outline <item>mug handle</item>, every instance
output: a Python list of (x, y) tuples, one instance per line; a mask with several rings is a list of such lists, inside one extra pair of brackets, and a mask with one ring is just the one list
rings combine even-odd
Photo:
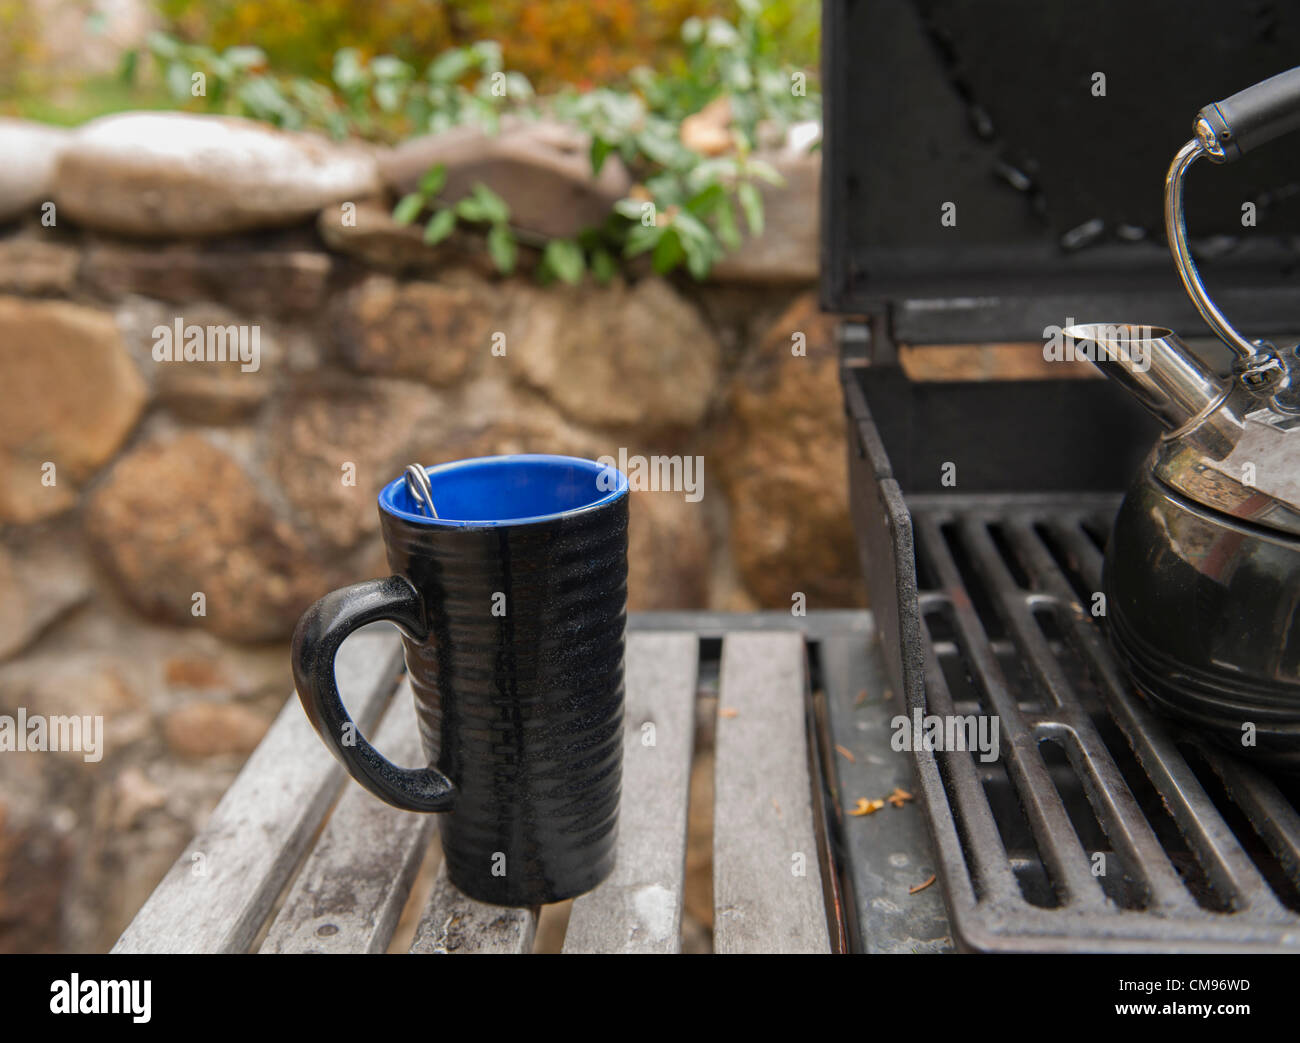
[[(450, 811), (457, 791), (452, 781), (432, 766), (419, 769), (399, 768), (377, 752), (355, 727), (341, 699), (335, 676), (335, 655), (346, 637), (359, 627), (380, 620), (392, 621), (413, 639), (421, 639), (427, 629), (425, 609), (419, 593), (406, 578), (397, 575), (350, 585), (325, 595), (303, 614), (295, 630), (291, 653), (296, 688), (305, 711), (323, 741), (356, 781), (377, 797), (400, 809), (421, 812)], [(351, 740), (344, 742), (345, 731)]]

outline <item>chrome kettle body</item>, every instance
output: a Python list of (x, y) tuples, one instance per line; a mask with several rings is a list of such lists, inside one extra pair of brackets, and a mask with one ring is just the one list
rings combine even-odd
[(1133, 394), (1166, 428), (1125, 495), (1107, 546), (1103, 581), (1110, 642), (1139, 692), (1153, 705), (1239, 754), (1271, 766), (1300, 772), (1300, 351), (1246, 338), (1235, 330), (1207, 294), (1187, 246), (1182, 201), (1184, 176), (1197, 159), (1226, 163), (1300, 125), (1300, 68), (1295, 68), (1200, 111), (1193, 138), (1176, 154), (1165, 183), (1165, 216), (1170, 248), (1182, 282), (1204, 319), (1235, 356), (1232, 375), (1221, 378), (1201, 362), (1171, 330), (1130, 324), (1074, 325), (1064, 332), (1107, 376)]

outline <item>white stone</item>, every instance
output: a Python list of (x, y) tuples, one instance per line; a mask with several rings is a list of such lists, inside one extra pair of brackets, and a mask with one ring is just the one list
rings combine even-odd
[(29, 214), (39, 217), (39, 204), (52, 199), (52, 181), (56, 165), (72, 135), (64, 129), (24, 120), (0, 118), (0, 222)]
[(358, 146), (338, 145), (316, 135), (278, 130), (248, 119), (175, 113), (123, 113), (95, 119), (76, 131), (55, 173), (54, 192), (60, 216), (99, 230), (149, 237), (204, 236), (299, 223), (325, 207), (374, 195), (381, 190), (374, 154)]

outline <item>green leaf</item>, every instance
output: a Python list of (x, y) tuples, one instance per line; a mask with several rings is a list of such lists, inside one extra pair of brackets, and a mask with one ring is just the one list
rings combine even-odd
[(497, 269), (502, 273), (508, 275), (513, 272), (517, 257), (517, 246), (513, 235), (508, 226), (503, 223), (495, 223), (489, 231), (487, 238), (487, 242), (489, 253)]
[(515, 72), (506, 72), (506, 89), (508, 97), (516, 101), (533, 97), (534, 91), (531, 82), (523, 74)]
[(173, 61), (168, 65), (165, 77), (168, 88), (176, 99), (187, 98), (191, 96), (191, 68), (187, 63), (180, 61)]
[(486, 72), (500, 71), (502, 67), (503, 54), (501, 45), (493, 40), (480, 40), (470, 45), (467, 50)]
[(302, 120), (300, 111), (283, 95), (278, 84), (270, 76), (256, 75), (239, 85), (237, 95), (239, 102), (253, 116), (282, 126), (295, 127), (301, 125)]
[(428, 169), (419, 181), (419, 191), (429, 198), (434, 198), (441, 192), (446, 182), (447, 172), (445, 164), (439, 163)]
[(118, 77), (121, 83), (130, 86), (135, 84), (139, 66), (140, 51), (134, 47), (123, 51), (118, 70)]
[(151, 31), (148, 36), (146, 42), (150, 51), (160, 58), (172, 58), (179, 54), (181, 46), (179, 41), (159, 31)]
[(335, 84), (344, 92), (351, 92), (364, 87), (368, 79), (368, 74), (360, 60), (359, 52), (353, 48), (343, 48), (335, 53), (332, 74)]
[(457, 215), (464, 220), (474, 223), (486, 223), (489, 219), (482, 203), (474, 196), (466, 196), (455, 203), (454, 209)]
[(222, 56), (224, 60), (238, 69), (247, 69), (259, 67), (265, 65), (267, 60), (265, 54), (260, 48), (253, 46), (234, 46), (225, 50)]
[(758, 236), (762, 234), (764, 227), (764, 210), (761, 196), (756, 186), (749, 182), (743, 182), (737, 186), (737, 196), (752, 236)]
[(603, 166), (604, 161), (613, 150), (614, 146), (604, 138), (593, 136), (590, 149), (590, 162), (593, 176), (598, 175)]
[(688, 210), (681, 210), (673, 217), (673, 225), (677, 230), (684, 244), (691, 242), (709, 243), (715, 238), (709, 228)]
[(688, 200), (687, 207), (691, 212), (701, 215), (708, 214), (726, 200), (725, 190), (721, 184), (713, 182), (702, 189)]
[(402, 225), (411, 224), (419, 215), (425, 205), (425, 198), (420, 192), (414, 192), (404, 196), (397, 204), (392, 215), (395, 221)]
[(467, 74), (475, 64), (475, 56), (466, 49), (455, 48), (445, 51), (433, 60), (427, 68), (426, 75), (429, 80), (440, 83), (455, 83)]
[(423, 237), (424, 242), (429, 245), (435, 245), (448, 237), (456, 225), (456, 215), (452, 209), (442, 209), (435, 212), (426, 224)]
[(745, 173), (776, 187), (784, 186), (785, 178), (775, 167), (763, 160), (751, 158), (745, 163)]
[(715, 211), (715, 215), (718, 237), (724, 246), (729, 250), (737, 250), (741, 244), (741, 238), (734, 209), (730, 200), (724, 197)]
[(503, 224), (508, 221), (510, 214), (509, 207), (501, 197), (482, 183), (477, 183), (472, 188), (473, 196), (481, 206), (487, 220), (495, 224)]
[(585, 270), (585, 262), (582, 251), (576, 242), (568, 239), (554, 239), (547, 243), (543, 255), (543, 260), (561, 280), (571, 285), (580, 282)]
[(407, 80), (413, 77), (413, 71), (407, 63), (392, 55), (380, 55), (372, 59), (370, 63), (370, 70), (372, 74), (380, 79), (391, 80)]
[(631, 227), (628, 233), (624, 251), (626, 257), (631, 258), (655, 248), (665, 231), (664, 227), (656, 225), (648, 226), (638, 224)]
[(695, 279), (700, 280), (705, 278), (710, 270), (715, 252), (714, 245), (715, 241), (711, 238), (706, 241), (690, 238), (682, 238), (683, 250), (686, 256), (687, 268)]
[(609, 283), (617, 272), (617, 264), (612, 254), (602, 246), (593, 251), (591, 257), (591, 269), (596, 281), (603, 285)]
[(671, 271), (680, 264), (685, 255), (681, 240), (675, 228), (670, 225), (660, 237), (654, 248), (652, 256), (652, 265), (655, 272), (662, 275)]
[(641, 222), (642, 216), (645, 212), (646, 201), (630, 198), (625, 198), (618, 201), (614, 204), (615, 212), (635, 222)]
[(373, 89), (373, 97), (382, 112), (391, 114), (400, 108), (403, 100), (403, 86), (396, 82), (386, 80), (376, 83)]

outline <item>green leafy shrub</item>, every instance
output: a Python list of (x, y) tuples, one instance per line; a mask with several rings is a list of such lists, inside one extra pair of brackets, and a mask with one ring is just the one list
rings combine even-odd
[[(726, 252), (742, 247), (743, 231), (759, 236), (765, 223), (759, 184), (781, 184), (779, 173), (754, 155), (762, 132), (778, 134), (795, 121), (820, 119), (820, 94), (814, 77), (786, 60), (776, 26), (789, 23), (789, 11), (760, 0), (739, 0), (735, 22), (719, 16), (687, 19), (681, 26), (679, 59), (668, 69), (634, 68), (621, 83), (581, 90), (570, 87), (539, 100), (526, 76), (504, 66), (502, 47), (488, 40), (445, 49), (421, 68), (391, 54), (368, 57), (349, 47), (335, 53), (327, 83), (273, 71), (263, 50), (238, 44), (221, 51), (158, 34), (150, 40), (150, 53), (177, 100), (188, 107), (244, 115), (290, 129), (316, 127), (335, 135), (387, 140), (474, 123), (494, 132), (502, 114), (548, 115), (578, 126), (591, 137), (591, 166), (597, 172), (615, 154), (626, 164), (637, 185), (600, 226), (571, 239), (528, 242), (542, 251), (537, 275), (544, 281), (578, 282), (589, 272), (602, 281), (611, 277), (621, 261), (647, 254), (656, 273), (684, 268), (700, 280)], [(480, 184), (463, 200), (443, 200), (444, 171), (429, 170), (417, 190), (398, 202), (394, 215), (401, 223), (423, 222), (426, 242), (439, 243), (461, 222), (482, 229), (497, 268), (508, 273), (516, 267), (518, 231), (511, 229), (507, 204)], [(701, 121), (708, 143), (693, 142), (684, 129), (690, 120)]]
[[(765, 221), (759, 183), (781, 184), (779, 173), (753, 155), (762, 126), (780, 130), (799, 120), (820, 119), (820, 93), (807, 73), (783, 61), (760, 0), (741, 0), (735, 24), (720, 17), (687, 20), (682, 29), (684, 67), (669, 73), (639, 67), (624, 85), (582, 91), (566, 90), (547, 100), (550, 113), (582, 128), (591, 136), (591, 165), (597, 173), (610, 155), (618, 154), (639, 182), (632, 195), (616, 204), (614, 213), (601, 228), (587, 230), (575, 240), (554, 240), (544, 246), (539, 277), (577, 283), (588, 269), (600, 280), (612, 276), (617, 259), (649, 254), (654, 271), (663, 274), (684, 266), (696, 279), (703, 279), (723, 255), (742, 246), (741, 217), (750, 235), (761, 235)], [(723, 154), (705, 154), (683, 142), (683, 122), (721, 99), (728, 106), (730, 146)], [(460, 213), (423, 188), (398, 203), (398, 218), (410, 221), (431, 209), (425, 236), (446, 237)]]

